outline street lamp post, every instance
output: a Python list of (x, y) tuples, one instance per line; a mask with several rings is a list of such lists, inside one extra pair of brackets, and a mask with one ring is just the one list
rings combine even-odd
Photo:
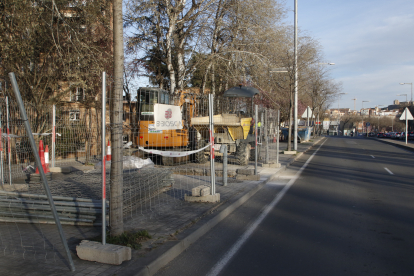
[(413, 103), (413, 89), (412, 85), (413, 87), (412, 83), (400, 83), (400, 85), (410, 84), (411, 86), (411, 103)]
[(298, 42), (298, 32), (297, 27), (298, 29), (297, 6), (297, 0), (295, 0), (294, 3), (294, 148), (295, 152), (297, 149), (298, 121), (297, 123), (298, 117), (298, 70), (297, 66), (298, 58), (297, 54)]

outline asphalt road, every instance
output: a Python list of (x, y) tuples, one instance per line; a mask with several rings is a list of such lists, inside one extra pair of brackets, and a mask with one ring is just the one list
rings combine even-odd
[[(370, 139), (343, 137), (332, 137), (327, 139), (319, 149), (315, 147), (296, 162), (277, 180), (267, 185), (248, 201), (162, 270), (156, 275), (337, 275), (414, 275), (414, 153)], [(314, 155), (298, 176), (298, 172), (313, 153)], [(256, 221), (261, 217), (265, 217), (260, 222)]]

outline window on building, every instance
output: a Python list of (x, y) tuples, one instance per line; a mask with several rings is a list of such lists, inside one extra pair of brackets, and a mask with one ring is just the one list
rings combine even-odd
[(77, 102), (85, 100), (85, 93), (83, 88), (78, 87), (74, 87), (71, 89), (70, 100), (70, 101), (75, 102)]
[(80, 111), (78, 110), (71, 110), (69, 113), (69, 120), (72, 121), (79, 121), (80, 119)]

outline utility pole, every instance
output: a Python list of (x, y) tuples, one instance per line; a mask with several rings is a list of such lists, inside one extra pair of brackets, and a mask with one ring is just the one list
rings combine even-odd
[(122, 99), (123, 89), (123, 71), (124, 63), (123, 40), (122, 0), (113, 0), (113, 30), (114, 52), (114, 89), (112, 95), (110, 95), (112, 99), (111, 104), (111, 136), (112, 154), (110, 180), (110, 219), (111, 235), (114, 236), (120, 235), (124, 232), (123, 221), (123, 171), (122, 148), (122, 107), (123, 103)]
[[(297, 66), (298, 60), (298, 20), (297, 16), (298, 10), (297, 0), (295, 0), (294, 3), (295, 8), (294, 9), (294, 149), (296, 152), (297, 148), (298, 124), (298, 70)], [(289, 128), (291, 127), (290, 125)]]

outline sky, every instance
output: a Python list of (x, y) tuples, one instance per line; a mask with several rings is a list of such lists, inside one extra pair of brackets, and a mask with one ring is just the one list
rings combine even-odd
[[(396, 96), (400, 94), (406, 94), (409, 101), (411, 100), (411, 84), (400, 85), (399, 83), (414, 83), (414, 0), (409, 0), (320, 0), (297, 0), (298, 6), (298, 27), (322, 44), (325, 62), (336, 63), (330, 67), (332, 78), (342, 83), (344, 95), (340, 96), (339, 103), (340, 108), (349, 108), (354, 109), (354, 100), (356, 97), (356, 109), (360, 110), (363, 101), (370, 101), (363, 103), (364, 108), (377, 106), (384, 107), (393, 104), (393, 100), (406, 101), (406, 96)], [(285, 23), (293, 25), (294, 19), (294, 0), (286, 0), (286, 5), (289, 11)], [(330, 107), (338, 108), (338, 99)]]

